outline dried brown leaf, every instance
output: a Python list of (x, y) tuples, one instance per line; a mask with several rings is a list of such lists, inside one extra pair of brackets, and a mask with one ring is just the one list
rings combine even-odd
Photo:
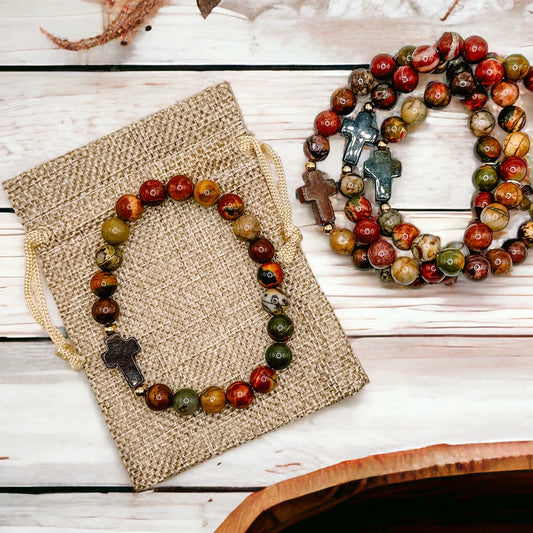
[(222, 0), (197, 0), (197, 4), (200, 11), (203, 17), (206, 18), (211, 12), (220, 2)]

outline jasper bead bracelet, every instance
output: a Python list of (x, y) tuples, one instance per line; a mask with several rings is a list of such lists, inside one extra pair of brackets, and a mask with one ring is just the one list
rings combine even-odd
[[(305, 184), (296, 191), (300, 201), (311, 204), (317, 222), (329, 236), (331, 248), (339, 254), (351, 255), (354, 266), (361, 270), (375, 270), (380, 280), (414, 288), (441, 282), (454, 283), (461, 272), (468, 280), (479, 281), (491, 274), (498, 276), (508, 273), (512, 265), (522, 263), (533, 244), (533, 220), (522, 223), (515, 238), (509, 238), (498, 248), (490, 249), (495, 234), (507, 227), (512, 209), (529, 210), (533, 219), (527, 157), (530, 147), (529, 135), (521, 131), (526, 121), (525, 111), (516, 104), (522, 86), (533, 92), (533, 70), (524, 55), (513, 54), (503, 58), (488, 52), (487, 42), (479, 36), (464, 38), (454, 32), (447, 32), (433, 45), (405, 46), (394, 56), (382, 52), (373, 58), (368, 69), (359, 67), (350, 74), (348, 86), (334, 90), (330, 108), (318, 114), (315, 120), (315, 133), (306, 139), (303, 150), (308, 159), (303, 177)], [(401, 163), (392, 156), (389, 146), (405, 139), (409, 130), (424, 121), (430, 109), (442, 109), (448, 106), (454, 96), (471, 112), (468, 124), (477, 139), (473, 151), (482, 164), (473, 173), (472, 180), (475, 190), (471, 201), (472, 219), (465, 230), (462, 241), (442, 246), (440, 237), (422, 232), (414, 225), (403, 220), (403, 216), (389, 204), (393, 180), (401, 177)], [(325, 177), (317, 168), (317, 162), (324, 160), (329, 152), (329, 138), (337, 133), (346, 138), (341, 175), (338, 183)], [(426, 73), (445, 74), (446, 81), (434, 80), (427, 83), (422, 98), (409, 96), (403, 99), (400, 113), (384, 119), (378, 128), (376, 110), (386, 111), (394, 108), (401, 94), (413, 92), (418, 86), (419, 76)], [(353, 229), (335, 226), (335, 213), (329, 197), (339, 192), (347, 198), (344, 213), (354, 225)], [(359, 173), (357, 166), (365, 145), (376, 147)], [(374, 181), (375, 205), (363, 193), (367, 181)], [(502, 109), (496, 118), (485, 107), (490, 94), (492, 101)], [(507, 134), (501, 144), (492, 134), (496, 124)], [(366, 100), (355, 117), (347, 116), (355, 110), (358, 98)]]
[[(246, 408), (253, 402), (255, 393), (267, 393), (272, 391), (277, 384), (278, 372), (287, 368), (292, 360), (292, 351), (286, 343), (292, 336), (294, 329), (293, 321), (284, 313), (289, 303), (286, 295), (278, 289), (283, 279), (283, 270), (273, 259), (275, 252), (273, 244), (266, 238), (260, 235), (260, 222), (252, 215), (246, 214), (243, 200), (234, 193), (221, 194), (218, 184), (211, 180), (201, 180), (195, 185), (185, 175), (178, 175), (171, 178), (166, 185), (158, 180), (148, 180), (141, 185), (138, 196), (131, 194), (122, 195), (115, 204), (116, 216), (104, 221), (101, 231), (105, 244), (96, 251), (96, 262), (100, 269), (91, 279), (90, 288), (98, 298), (92, 308), (92, 317), (100, 324), (104, 325), (107, 336), (105, 340), (106, 350), (102, 355), (105, 365), (110, 368), (118, 367), (129, 385), (138, 397), (144, 397), (149, 408), (156, 411), (172, 408), (180, 415), (190, 415), (201, 409), (208, 413), (217, 413), (223, 410), (227, 403), (238, 409)], [(267, 326), (267, 333), (275, 341), (266, 348), (265, 363), (253, 369), (248, 379), (231, 383), (225, 389), (218, 385), (207, 386), (200, 394), (186, 386), (174, 392), (169, 386), (158, 382), (148, 387), (134, 357), (142, 350), (135, 337), (126, 338), (117, 333), (115, 322), (119, 315), (119, 306), (113, 296), (118, 286), (118, 280), (114, 273), (122, 263), (122, 253), (120, 248), (128, 239), (130, 232), (129, 222), (137, 221), (142, 215), (145, 207), (159, 205), (169, 198), (180, 203), (189, 200), (192, 196), (198, 205), (205, 207), (216, 206), (221, 218), (233, 222), (233, 233), (248, 244), (249, 259), (259, 264), (256, 278), (263, 288), (262, 307), (270, 316)]]

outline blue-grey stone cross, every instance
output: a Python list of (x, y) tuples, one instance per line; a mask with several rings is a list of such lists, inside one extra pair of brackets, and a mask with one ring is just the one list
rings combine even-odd
[(356, 165), (358, 161), (364, 145), (369, 144), (374, 144), (378, 137), (379, 131), (377, 127), (375, 113), (372, 111), (363, 110), (356, 116), (355, 120), (347, 118), (344, 119), (340, 130), (340, 134), (348, 139), (346, 145), (343, 157), (343, 161), (347, 164), (352, 165)]
[(397, 178), (401, 176), (401, 161), (393, 159), (389, 149), (376, 149), (371, 158), (364, 163), (364, 178), (375, 180), (375, 198), (377, 202), (388, 202), (391, 196), (392, 179)]

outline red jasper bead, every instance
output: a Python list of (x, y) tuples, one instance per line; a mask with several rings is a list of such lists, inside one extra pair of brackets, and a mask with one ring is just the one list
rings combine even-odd
[(243, 381), (237, 381), (228, 386), (226, 393), (226, 398), (228, 402), (232, 407), (240, 409), (246, 408), (250, 406), (253, 401), (254, 395), (252, 386), (250, 384)]
[(331, 98), (331, 106), (332, 110), (339, 115), (345, 115), (351, 113), (355, 107), (357, 99), (352, 90), (346, 87), (335, 90)]
[(423, 280), (427, 282), (433, 284), (442, 282), (446, 277), (444, 273), (437, 268), (436, 261), (432, 261), (424, 262), (420, 265), (420, 274)]
[(383, 240), (379, 240), (369, 246), (368, 253), (368, 259), (373, 268), (380, 270), (391, 266), (397, 256), (393, 246), (387, 241)]
[(491, 96), (495, 104), (499, 105), (501, 107), (506, 107), (514, 104), (517, 100), (519, 96), (520, 92), (518, 85), (516, 83), (504, 79), (492, 86), (491, 91)]
[(418, 74), (411, 66), (407, 65), (403, 65), (396, 69), (393, 75), (393, 85), (395, 89), (401, 92), (408, 93), (413, 91), (417, 87), (418, 83)]
[(502, 80), (504, 73), (503, 63), (499, 60), (495, 58), (488, 58), (481, 61), (478, 65), (475, 72), (475, 76), (478, 82), (485, 86), (493, 86)]
[(470, 95), (461, 101), (464, 106), (471, 111), (476, 111), (482, 109), (485, 105), (488, 99), (487, 93), (481, 86), (477, 86)]
[(463, 56), (468, 62), (473, 63), (477, 63), (486, 57), (488, 50), (488, 44), (486, 40), (479, 36), (474, 35), (465, 39), (464, 44)]
[(487, 251), (486, 257), (490, 263), (492, 275), (499, 276), (506, 274), (511, 270), (512, 266), (512, 259), (510, 254), (501, 248), (495, 248)]
[(145, 400), (148, 407), (153, 410), (157, 411), (161, 411), (169, 408), (172, 403), (173, 397), (173, 393), (171, 389), (167, 386), (163, 384), (153, 384), (147, 391), (145, 395)]
[(194, 188), (194, 184), (192, 182), (187, 176), (183, 175), (177, 175), (170, 179), (167, 185), (167, 190), (168, 196), (175, 200), (180, 201), (186, 200), (192, 196)]
[(356, 241), (358, 245), (366, 246), (371, 244), (377, 241), (380, 235), (380, 227), (377, 221), (373, 219), (369, 218), (365, 218), (357, 223), (353, 231), (354, 236)]
[(143, 212), (143, 208), (142, 203), (140, 199), (134, 195), (130, 194), (127, 194), (122, 196), (117, 200), (115, 208), (118, 217), (122, 220), (132, 222), (138, 220), (141, 216)]
[(500, 175), (503, 180), (511, 180), (520, 181), (526, 177), (528, 172), (528, 165), (525, 159), (519, 157), (513, 156), (509, 156), (502, 160), (499, 167), (499, 171)]
[(280, 285), (283, 279), (284, 274), (282, 268), (277, 263), (273, 262), (267, 262), (258, 267), (257, 280), (262, 286), (266, 288), (272, 288), (276, 287)]
[(419, 72), (424, 73), (431, 72), (439, 65), (440, 57), (436, 46), (432, 45), (424, 45), (416, 47), (411, 58), (411, 64), (413, 68)]
[(489, 227), (482, 223), (478, 222), (474, 222), (465, 231), (463, 240), (467, 247), (472, 251), (482, 251), (488, 248), (492, 242), (492, 232)]
[(250, 378), (250, 383), (255, 391), (262, 393), (267, 393), (272, 391), (275, 387), (277, 383), (276, 370), (268, 366), (259, 366), (252, 371)]
[(527, 257), (527, 248), (526, 244), (522, 241), (518, 239), (509, 239), (503, 243), (502, 248), (508, 252), (511, 257), (513, 264), (521, 264)]
[(114, 299), (110, 298), (100, 298), (94, 302), (92, 309), (92, 315), (95, 321), (99, 323), (104, 325), (113, 323), (119, 315), (119, 308), (118, 304)]
[(389, 54), (383, 53), (375, 56), (372, 60), (370, 64), (370, 70), (374, 76), (376, 78), (381, 80), (389, 78), (393, 73), (396, 67), (396, 61), (394, 57)]
[(241, 197), (235, 194), (231, 193), (227, 193), (222, 196), (218, 199), (217, 208), (219, 215), (223, 218), (227, 220), (234, 220), (238, 218), (244, 214), (244, 203)]
[(140, 188), (139, 196), (143, 204), (151, 206), (159, 205), (165, 200), (166, 196), (166, 190), (165, 186), (161, 181), (155, 180), (148, 180), (143, 183)]
[(463, 270), (463, 273), (466, 278), (472, 281), (482, 281), (487, 277), (491, 270), (490, 263), (483, 255), (479, 254), (472, 254), (467, 257), (465, 262), (465, 266)]
[(251, 242), (248, 250), (250, 258), (255, 262), (262, 264), (270, 261), (273, 257), (275, 252), (274, 247), (270, 240), (264, 237), (261, 237), (256, 240)]
[(90, 288), (93, 293), (101, 298), (107, 298), (113, 294), (117, 288), (118, 284), (116, 276), (112, 272), (100, 271), (94, 274), (90, 282)]
[(444, 108), (448, 106), (451, 100), (451, 93), (449, 87), (445, 83), (437, 81), (433, 81), (427, 84), (424, 94), (424, 101), (427, 107), (431, 108), (440, 109)]
[(458, 33), (454, 32), (445, 32), (439, 39), (436, 44), (441, 58), (446, 61), (452, 60), (456, 58), (463, 52), (464, 46), (464, 40)]
[(356, 222), (366, 218), (370, 217), (372, 210), (372, 204), (363, 196), (354, 196), (347, 201), (344, 211), (348, 219), (353, 222)]
[(396, 104), (398, 96), (396, 91), (389, 83), (383, 82), (378, 84), (372, 89), (371, 94), (371, 98), (372, 102), (376, 108), (381, 109), (390, 109)]
[(529, 72), (524, 79), (524, 84), (526, 88), (530, 91), (533, 91), (533, 67), (532, 67)]
[(392, 238), (394, 245), (398, 248), (402, 250), (409, 250), (411, 247), (415, 238), (421, 233), (418, 228), (412, 224), (408, 223), (402, 223), (397, 225), (394, 229), (392, 233)]
[(335, 112), (330, 110), (326, 110), (318, 114), (315, 120), (315, 128), (317, 133), (326, 137), (334, 135), (340, 130), (341, 125), (341, 121), (339, 116)]
[(481, 191), (473, 196), (471, 204), (472, 211), (474, 215), (478, 218), (485, 207), (490, 204), (494, 202), (493, 198), (491, 193), (486, 191)]

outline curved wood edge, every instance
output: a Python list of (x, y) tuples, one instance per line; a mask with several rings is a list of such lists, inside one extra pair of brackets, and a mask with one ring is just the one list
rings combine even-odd
[(422, 448), (369, 456), (363, 458), (345, 461), (301, 476), (295, 477), (268, 487), (247, 497), (224, 521), (214, 533), (245, 533), (261, 513), (287, 500), (298, 498), (345, 483), (378, 476), (387, 476), (387, 483), (439, 477), (489, 472), (531, 470), (533, 466), (533, 441), (507, 442), (466, 444), (456, 445), (440, 444)]

